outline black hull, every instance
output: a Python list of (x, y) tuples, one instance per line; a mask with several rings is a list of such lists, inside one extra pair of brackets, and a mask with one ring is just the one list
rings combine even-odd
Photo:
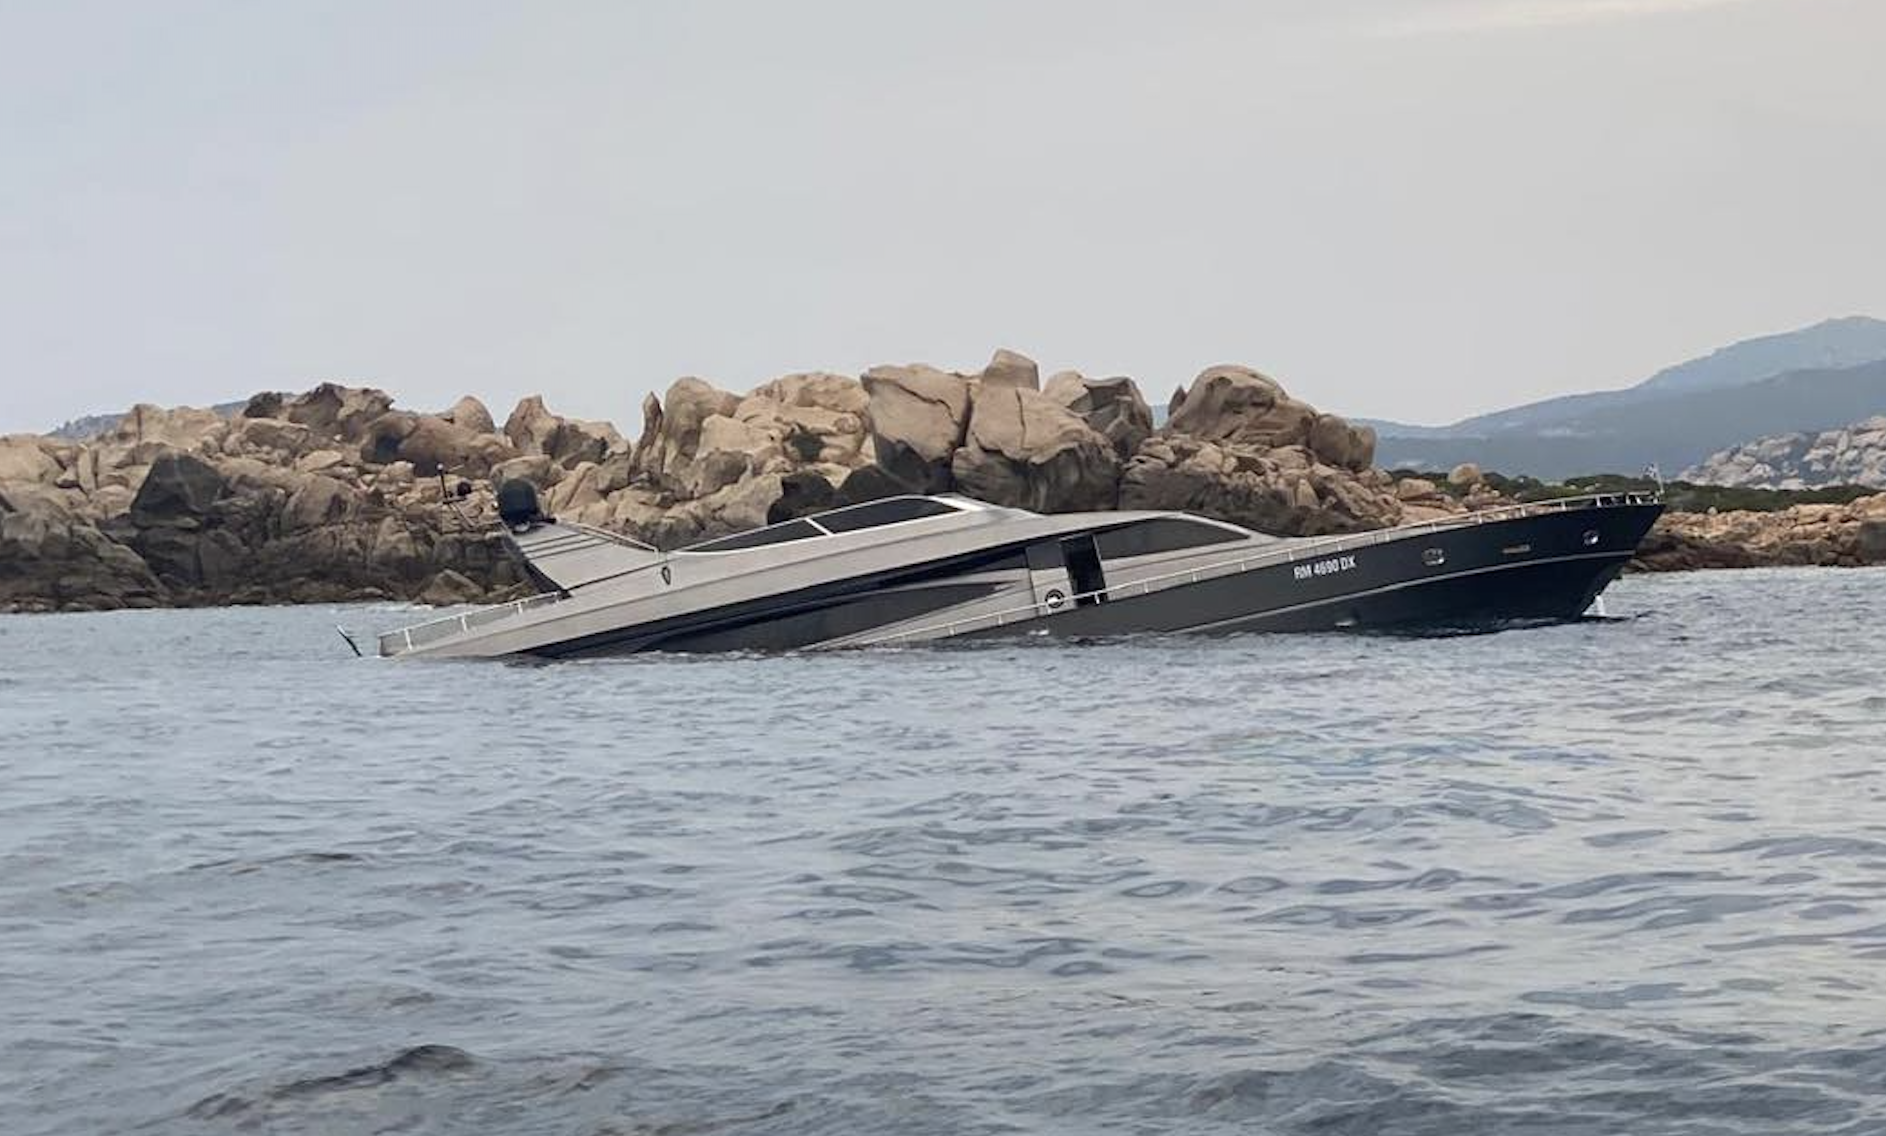
[[(1060, 637), (1106, 637), (1140, 633), (1290, 631), (1478, 626), (1577, 619), (1624, 568), (1662, 509), (1655, 504), (1618, 506), (1527, 516), (1418, 534), (1340, 554), (1320, 556), (1101, 603), (1052, 616), (972, 633), (978, 638), (1036, 633)], [(1300, 578), (1305, 562), (1312, 573)], [(1332, 565), (1320, 575), (1316, 565)]]
[[(1662, 509), (1659, 504), (1616, 504), (1529, 515), (1413, 533), (1340, 552), (1306, 552), (1300, 559), (1143, 591), (1129, 584), (1105, 595), (1102, 602), (1070, 606), (1051, 613), (956, 629), (947, 638), (1005, 638), (1034, 635), (1083, 639), (1148, 633), (1278, 631), (1477, 625), (1578, 618), (1620, 572)], [(943, 620), (950, 606), (988, 593), (984, 587), (950, 582), (956, 577), (1020, 555), (1018, 549), (993, 549), (976, 556), (832, 583), (809, 591), (701, 613), (664, 624), (629, 627), (558, 644), (533, 653), (543, 657), (611, 655), (655, 651), (708, 652), (735, 650), (779, 651), (813, 647), (935, 612)], [(934, 585), (919, 592), (884, 592), (887, 586), (921, 582)], [(917, 635), (904, 642), (927, 642), (937, 637)]]

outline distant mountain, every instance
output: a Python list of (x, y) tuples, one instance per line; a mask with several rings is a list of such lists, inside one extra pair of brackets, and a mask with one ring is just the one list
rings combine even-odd
[(1640, 391), (1673, 394), (1742, 386), (1788, 371), (1839, 369), (1886, 358), (1886, 321), (1858, 315), (1825, 321), (1804, 329), (1742, 341), (1706, 356), (1662, 370), (1634, 388)]
[(1482, 437), (1383, 438), (1378, 445), (1376, 462), (1386, 468), (1448, 468), (1465, 460), (1508, 475), (1526, 475), (1553, 480), (1597, 472), (1636, 472), (1654, 462), (1670, 475), (1751, 438), (1780, 433), (1823, 431), (1886, 412), (1886, 363), (1885, 359), (1854, 367), (1795, 371), (1734, 388), (1667, 395), (1639, 402), (1595, 406), (1579, 415), (1576, 430), (1505, 430)]
[[(72, 419), (48, 432), (46, 436), (73, 441), (86, 441), (112, 429), (125, 417), (126, 411), (114, 413), (90, 415)], [(226, 418), (234, 418), (247, 404), (245, 400), (218, 404), (209, 408)]]
[(47, 436), (72, 441), (85, 441), (111, 429), (125, 416), (121, 412), (116, 414), (104, 414), (84, 416), (70, 420), (47, 432)]
[[(1584, 473), (1633, 471), (1654, 460), (1669, 469), (1694, 464), (1718, 449), (1781, 430), (1825, 430), (1886, 410), (1886, 401), (1872, 402), (1863, 366), (1886, 359), (1886, 321), (1857, 316), (1826, 321), (1800, 330), (1743, 341), (1661, 371), (1631, 388), (1566, 395), (1433, 427), (1366, 419), (1382, 439), (1377, 461), (1388, 467), (1445, 468), (1468, 460), (1505, 473), (1552, 477)], [(1800, 378), (1751, 397), (1710, 405), (1724, 396), (1794, 377), (1824, 375), (1826, 382)], [(1770, 407), (1795, 425), (1755, 417), (1727, 420), (1724, 415), (1766, 413)], [(1798, 403), (1773, 407), (1770, 395), (1783, 388)]]

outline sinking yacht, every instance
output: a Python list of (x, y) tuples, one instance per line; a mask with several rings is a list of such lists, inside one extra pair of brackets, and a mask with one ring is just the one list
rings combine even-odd
[(857, 504), (665, 552), (599, 528), (546, 518), (530, 485), (514, 480), (499, 490), (503, 535), (542, 591), (530, 598), (440, 618), (378, 636), (378, 653), (388, 657), (592, 656), (657, 650), (696, 652), (880, 646), (999, 636), (1103, 637), (1137, 633), (1275, 631), (1576, 619), (1620, 572), (1663, 507), (1653, 494), (1609, 494), (1512, 506), (1349, 535), (1285, 539), (1181, 512), (1127, 511), (1044, 515), (955, 496), (901, 496)]

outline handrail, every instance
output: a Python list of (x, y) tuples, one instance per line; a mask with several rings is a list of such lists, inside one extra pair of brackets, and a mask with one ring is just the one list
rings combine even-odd
[(1599, 493), (1505, 506), (1354, 534), (1294, 540), (1288, 546), (1071, 595), (1052, 605), (1039, 600), (1026, 605), (987, 614), (916, 628), (852, 644), (858, 646), (893, 645), (913, 639), (948, 638), (974, 630), (1004, 626), (1018, 618), (1031, 618), (1077, 606), (1081, 600), (1099, 597), (1113, 599), (1150, 593), (1155, 586), (1186, 577), (1192, 583), (1325, 554), (1378, 545), (1411, 536), (1522, 517), (1578, 510), (1659, 503), (1658, 494), (1631, 491), (1619, 493)]
[(392, 641), (404, 648), (394, 654), (404, 653), (446, 637), (433, 632), (449, 628), (460, 634), (467, 633), (476, 628), (521, 614), (533, 609), (564, 600), (567, 596), (554, 592), (545, 592), (498, 604), (485, 606), (455, 615), (445, 616), (385, 632), (377, 636), (381, 654), (385, 657), (387, 642)]

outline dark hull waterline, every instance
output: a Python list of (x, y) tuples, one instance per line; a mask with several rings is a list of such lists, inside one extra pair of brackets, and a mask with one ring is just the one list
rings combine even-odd
[[(1035, 604), (1006, 620), (927, 625), (878, 640), (876, 646), (1022, 637), (1097, 639), (1143, 634), (1273, 632), (1480, 627), (1577, 619), (1624, 568), (1660, 511), (1661, 505), (1636, 503), (1532, 515), (1420, 532), (1347, 551), (1331, 551), (1145, 591), (1129, 587), (1069, 598), (1055, 611)], [(546, 658), (587, 657), (655, 651), (794, 650), (822, 646), (872, 625), (920, 616), (922, 603), (945, 607), (964, 598), (967, 584), (904, 593), (882, 591), (940, 571), (933, 566), (844, 581), (736, 608), (703, 611), (665, 625), (628, 628), (531, 652)], [(957, 563), (941, 571), (959, 572), (972, 565)]]
[[(1327, 579), (1296, 580), (1294, 563), (1082, 608), (1032, 624), (1000, 628), (995, 632), (1097, 637), (1149, 631), (1202, 633), (1318, 631), (1348, 629), (1447, 627), (1578, 619), (1625, 567), (1660, 509), (1639, 506), (1633, 513), (1614, 512), (1606, 517), (1595, 544), (1586, 544), (1590, 518), (1572, 514), (1528, 517), (1428, 535), (1418, 540), (1375, 546), (1351, 568), (1331, 573)], [(1423, 564), (1422, 556), (1437, 548), (1442, 552), (1440, 565)]]

